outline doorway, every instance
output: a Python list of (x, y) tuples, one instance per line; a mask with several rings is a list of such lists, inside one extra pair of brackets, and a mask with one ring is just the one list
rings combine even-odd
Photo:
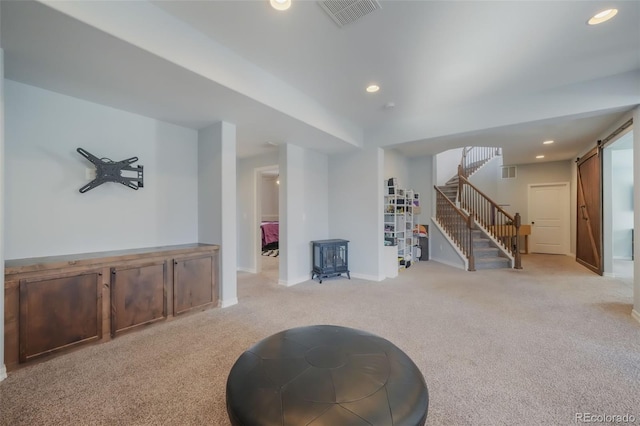
[(256, 224), (256, 239), (255, 244), (256, 250), (255, 254), (256, 258), (256, 271), (273, 279), (277, 282), (279, 277), (280, 254), (279, 245), (279, 227), (280, 223), (279, 216), (279, 191), (280, 187), (279, 170), (278, 166), (270, 166), (256, 169), (256, 198), (255, 202), (257, 223)]
[(534, 184), (528, 185), (528, 216), (531, 223), (531, 240), (529, 244), (530, 252), (534, 253), (557, 254), (565, 254), (569, 253), (570, 235), (570, 206), (569, 202), (570, 196), (570, 182)]
[(635, 256), (633, 248), (634, 232), (634, 215), (633, 192), (634, 185), (633, 168), (633, 132), (629, 131), (603, 148), (603, 259), (604, 275), (625, 278), (633, 278), (633, 261)]

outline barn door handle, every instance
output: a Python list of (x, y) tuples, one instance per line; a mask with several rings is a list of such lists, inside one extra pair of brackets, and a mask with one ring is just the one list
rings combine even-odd
[(582, 219), (584, 220), (588, 220), (588, 216), (587, 218), (585, 210), (586, 206), (586, 205), (584, 205), (580, 206), (580, 207), (582, 214)]

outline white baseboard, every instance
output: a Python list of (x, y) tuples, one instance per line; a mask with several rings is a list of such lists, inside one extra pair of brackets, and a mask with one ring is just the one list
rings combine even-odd
[(640, 312), (634, 309), (632, 309), (632, 317), (637, 321), (640, 323)]
[(293, 279), (285, 280), (279, 280), (278, 283), (279, 285), (287, 287), (291, 287), (291, 286), (305, 282), (310, 280), (310, 275), (306, 275), (304, 276), (298, 277)]
[(231, 298), (233, 299), (220, 300), (219, 302), (219, 306), (220, 308), (224, 308), (232, 306), (238, 304), (238, 299), (236, 298)]
[(616, 277), (614, 273), (610, 272), (603, 272), (603, 276), (611, 278), (615, 278)]
[(251, 268), (237, 267), (237, 271), (241, 272), (245, 272), (254, 274), (258, 272), (257, 271), (255, 268)]
[(434, 258), (431, 258), (430, 260), (450, 266), (454, 268), (462, 270), (466, 270), (465, 265), (464, 265), (457, 263), (451, 262), (451, 261)]
[(381, 281), (387, 277), (381, 276), (383, 277), (377, 276), (350, 272), (350, 276), (354, 278), (366, 280), (371, 281), (377, 281), (375, 282)]
[(0, 381), (2, 381), (7, 378), (6, 366), (4, 365), (0, 365)]

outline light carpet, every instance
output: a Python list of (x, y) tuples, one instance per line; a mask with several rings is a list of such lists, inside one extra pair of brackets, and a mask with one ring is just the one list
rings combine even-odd
[(529, 255), (524, 257), (524, 270), (494, 270), (465, 272), (431, 261), (417, 263), (394, 278), (379, 282), (341, 278), (325, 279), (322, 284), (309, 281), (287, 288), (277, 285), (277, 268), (269, 267), (261, 274), (238, 273), (238, 304), (224, 309), (215, 309), (183, 317), (12, 372), (0, 386), (0, 425), (229, 425), (224, 402), (227, 373), (239, 355), (256, 341), (284, 329), (311, 324), (335, 324), (367, 330), (392, 341), (413, 359), (426, 378), (430, 396), (427, 425), (575, 425), (576, 413), (611, 415), (632, 414), (640, 424), (640, 324), (631, 318), (632, 281), (596, 276), (567, 256)]

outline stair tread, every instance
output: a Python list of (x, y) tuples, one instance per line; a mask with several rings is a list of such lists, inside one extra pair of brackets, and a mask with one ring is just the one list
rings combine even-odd
[(485, 263), (496, 262), (502, 262), (506, 263), (510, 262), (510, 259), (503, 257), (484, 257), (480, 258), (475, 258), (476, 263), (481, 262)]

